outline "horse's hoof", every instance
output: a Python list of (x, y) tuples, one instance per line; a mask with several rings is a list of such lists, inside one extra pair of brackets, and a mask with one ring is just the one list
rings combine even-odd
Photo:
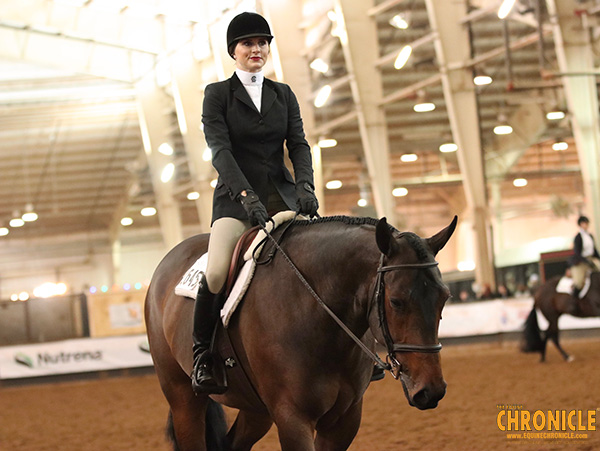
[(567, 361), (565, 362), (571, 362), (575, 360), (576, 359), (572, 356), (570, 355), (568, 356), (567, 356), (565, 360)]

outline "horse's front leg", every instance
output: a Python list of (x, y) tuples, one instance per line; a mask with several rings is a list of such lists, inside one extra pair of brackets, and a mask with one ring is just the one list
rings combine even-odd
[(362, 399), (352, 407), (332, 425), (322, 425), (317, 424), (317, 434), (315, 442), (315, 451), (343, 451), (347, 450), (354, 439), (359, 429), (362, 413)]
[(314, 423), (294, 409), (278, 408), (274, 418), (275, 423), (278, 429), (279, 440), (281, 447), (281, 451), (315, 451), (314, 442)]
[(240, 411), (233, 425), (227, 435), (228, 444), (231, 451), (247, 451), (251, 450), (253, 445), (263, 437), (268, 432), (272, 425), (273, 421), (268, 415), (262, 415), (255, 413), (251, 413), (244, 411)]

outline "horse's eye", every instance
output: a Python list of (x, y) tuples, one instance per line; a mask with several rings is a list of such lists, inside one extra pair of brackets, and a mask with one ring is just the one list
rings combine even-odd
[(403, 300), (399, 298), (391, 297), (390, 300), (391, 304), (395, 307), (398, 308), (402, 308), (403, 304)]

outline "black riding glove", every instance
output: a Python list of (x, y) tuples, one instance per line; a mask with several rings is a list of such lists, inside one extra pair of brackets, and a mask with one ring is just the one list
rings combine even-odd
[(319, 207), (318, 201), (314, 192), (314, 188), (310, 183), (306, 182), (298, 182), (296, 185), (297, 205), (300, 214), (311, 216), (315, 216)]
[(246, 196), (242, 195), (243, 194), (238, 195), (238, 199), (246, 211), (247, 214), (250, 221), (253, 226), (258, 225), (264, 227), (269, 219), (269, 216), (265, 207), (262, 203), (259, 198), (254, 192), (250, 190), (246, 190)]

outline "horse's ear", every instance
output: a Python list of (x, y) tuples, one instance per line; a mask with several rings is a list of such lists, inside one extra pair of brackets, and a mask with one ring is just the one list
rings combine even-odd
[(428, 243), (432, 251), (435, 255), (441, 250), (448, 241), (455, 229), (457, 224), (457, 216), (455, 215), (453, 220), (450, 225), (425, 241), (429, 242)]
[(376, 240), (379, 250), (385, 255), (389, 256), (392, 250), (393, 238), (391, 230), (389, 226), (385, 217), (383, 217), (377, 222), (376, 227)]

